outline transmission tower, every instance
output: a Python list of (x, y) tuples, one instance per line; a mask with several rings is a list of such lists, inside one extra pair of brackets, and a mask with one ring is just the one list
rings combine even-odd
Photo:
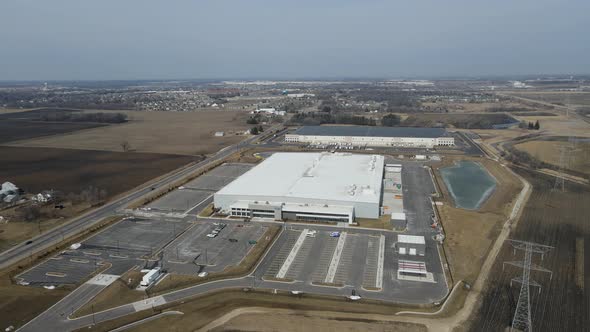
[(540, 294), (541, 290), (541, 285), (530, 279), (530, 271), (532, 270), (550, 273), (550, 279), (552, 279), (552, 272), (536, 264), (532, 263), (532, 259), (533, 253), (540, 253), (543, 260), (544, 255), (554, 247), (523, 241), (509, 239), (515, 255), (517, 250), (521, 250), (525, 251), (524, 261), (509, 261), (503, 263), (503, 269), (506, 264), (522, 268), (522, 276), (511, 279), (510, 285), (511, 287), (513, 282), (517, 282), (521, 284), (521, 288), (518, 298), (517, 305), (510, 330), (515, 329), (522, 331), (532, 332), (533, 328), (531, 313), (530, 292), (529, 294), (530, 286), (538, 287)]
[(561, 190), (562, 192), (565, 191), (565, 181), (563, 173), (564, 171), (566, 162), (567, 154), (566, 148), (562, 145), (560, 148), (560, 157), (558, 170), (556, 174), (555, 182), (554, 184), (553, 191)]
[(568, 144), (564, 146), (560, 146), (560, 159), (555, 181), (553, 191), (561, 190), (562, 192), (565, 191), (565, 181), (564, 172), (570, 165), (576, 149), (576, 138), (572, 136), (568, 136)]

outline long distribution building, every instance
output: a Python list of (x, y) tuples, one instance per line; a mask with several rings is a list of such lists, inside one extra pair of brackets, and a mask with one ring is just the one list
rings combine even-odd
[(430, 148), (437, 146), (454, 146), (454, 138), (443, 128), (394, 127), (358, 126), (303, 126), (293, 133), (285, 135), (285, 142), (294, 143), (324, 144), (331, 145), (354, 146), (397, 147)]
[(355, 218), (378, 218), (380, 214), (384, 161), (384, 157), (377, 155), (361, 155), (346, 153), (276, 153), (223, 188), (214, 195), (214, 207), (226, 214), (239, 217), (269, 218), (276, 220), (324, 221), (352, 223)]

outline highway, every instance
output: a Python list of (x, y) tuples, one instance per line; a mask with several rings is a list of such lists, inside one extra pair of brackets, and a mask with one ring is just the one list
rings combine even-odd
[[(269, 138), (269, 135), (261, 135), (248, 138), (236, 144), (223, 149), (212, 156), (198, 163), (182, 169), (143, 186), (135, 191), (99, 207), (76, 218), (67, 223), (48, 231), (33, 238), (30, 244), (22, 243), (0, 254), (0, 269), (3, 269), (22, 260), (32, 256), (36, 253), (56, 245), (68, 238), (76, 235), (92, 227), (105, 218), (116, 214), (130, 203), (138, 199), (151, 192), (153, 187), (157, 188), (169, 185), (190, 174), (208, 166), (222, 159), (227, 157), (241, 148), (249, 147), (258, 140), (263, 140)], [(277, 128), (270, 128), (269, 131), (273, 131)]]

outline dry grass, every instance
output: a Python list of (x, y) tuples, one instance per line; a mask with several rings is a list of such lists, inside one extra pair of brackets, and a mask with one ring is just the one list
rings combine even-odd
[[(237, 308), (250, 307), (255, 307), (294, 310), (303, 315), (323, 311), (328, 315), (336, 315), (341, 314), (348, 316), (355, 315), (364, 317), (350, 320), (372, 323), (375, 318), (372, 314), (377, 315), (381, 318), (385, 315), (391, 318), (394, 313), (405, 309), (401, 307), (376, 302), (366, 301), (359, 303), (345, 301), (341, 298), (310, 296), (297, 297), (281, 292), (274, 294), (258, 291), (245, 292), (236, 290), (231, 290), (212, 293), (192, 299), (183, 303), (172, 304), (157, 308), (155, 314), (161, 310), (175, 310), (182, 311), (184, 315), (162, 317), (147, 324), (138, 326), (128, 331), (196, 331), (216, 319)], [(133, 321), (153, 315), (152, 310), (148, 310), (137, 313), (132, 317), (127, 317), (99, 324), (91, 328), (84, 328), (83, 331), (106, 331)], [(259, 328), (265, 325), (271, 315), (267, 315), (263, 320), (259, 321)], [(348, 321), (344, 317), (339, 321)], [(423, 311), (425, 310), (417, 308), (416, 310)]]
[[(114, 125), (63, 135), (14, 142), (10, 145), (26, 146), (70, 148), (77, 149), (115, 151), (122, 151), (121, 143), (127, 141), (133, 151), (191, 155), (206, 154), (216, 152), (222, 148), (238, 142), (245, 138), (241, 134), (252, 125), (245, 124), (249, 114), (245, 112), (225, 111), (170, 112), (115, 111), (127, 114), (130, 121), (124, 124)], [(223, 137), (214, 137), (213, 134), (217, 131), (224, 131), (227, 135)]]
[(270, 312), (252, 313), (243, 314), (231, 319), (222, 325), (211, 330), (212, 331), (281, 331), (288, 332), (321, 331), (355, 331), (396, 332), (423, 332), (427, 331), (426, 325), (401, 322), (382, 321), (356, 317), (343, 317), (340, 315), (324, 315), (308, 312), (304, 313), (291, 310), (271, 310)]
[(199, 217), (207, 217), (211, 216), (214, 212), (214, 207), (213, 203), (208, 204), (203, 210), (201, 210), (198, 214)]
[(2, 328), (6, 328), (10, 325), (21, 326), (41, 313), (49, 307), (54, 304), (69, 293), (71, 289), (62, 287), (52, 290), (36, 287), (13, 285), (7, 275), (2, 275), (0, 278), (0, 322), (2, 322)]
[(355, 222), (357, 222), (359, 227), (378, 229), (392, 230), (393, 229), (389, 215), (384, 215), (377, 219), (372, 219), (356, 218)]
[(559, 166), (560, 163), (561, 149), (565, 149), (571, 153), (566, 168), (581, 173), (590, 174), (590, 142), (582, 142), (576, 143), (575, 149), (568, 141), (546, 141), (538, 140), (536, 141), (529, 141), (524, 143), (516, 144), (515, 147), (520, 150), (525, 151), (535, 158), (552, 165)]
[(507, 94), (530, 99), (537, 100), (550, 103), (567, 105), (582, 106), (590, 106), (590, 92), (580, 92), (562, 91), (564, 92), (553, 91), (549, 92), (545, 91), (532, 91), (530, 92), (505, 92)]
[(437, 207), (447, 237), (444, 244), (452, 275), (455, 281), (462, 279), (470, 283), (474, 282), (487, 255), (489, 250), (499, 233), (503, 223), (509, 214), (518, 193), (522, 188), (520, 182), (505, 168), (499, 164), (487, 159), (479, 159), (475, 160), (484, 165), (489, 172), (499, 181), (495, 191), (479, 210), (474, 211), (455, 208), (440, 175), (439, 169), (451, 164), (457, 158), (447, 158), (442, 164), (433, 167), (442, 191), (442, 200), (444, 205)]

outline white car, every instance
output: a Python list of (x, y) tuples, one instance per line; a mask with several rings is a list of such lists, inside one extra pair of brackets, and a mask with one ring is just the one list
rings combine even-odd
[(206, 235), (208, 236), (207, 237), (211, 238), (215, 238), (217, 235), (218, 234), (211, 233)]

